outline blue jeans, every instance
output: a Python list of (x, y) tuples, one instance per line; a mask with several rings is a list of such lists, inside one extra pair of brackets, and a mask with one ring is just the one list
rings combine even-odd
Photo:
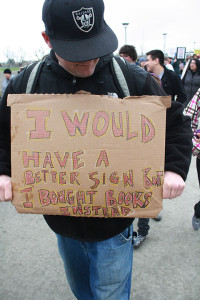
[(133, 251), (133, 230), (132, 225), (127, 228), (121, 233), (109, 239), (98, 242), (81, 242), (77, 240), (62, 236), (57, 234), (59, 252), (63, 260), (66, 274), (69, 284), (73, 293), (78, 300), (128, 300), (130, 298), (132, 267)]

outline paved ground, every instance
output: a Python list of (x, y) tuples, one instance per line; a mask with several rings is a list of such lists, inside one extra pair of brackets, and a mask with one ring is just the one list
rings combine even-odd
[[(200, 268), (200, 231), (194, 231), (191, 225), (191, 220), (193, 212), (193, 207), (199, 197), (199, 190), (195, 166), (195, 160), (193, 159), (190, 170), (185, 191), (183, 195), (176, 200), (164, 200), (163, 218), (161, 222), (156, 222), (152, 220), (150, 223), (151, 227), (148, 238), (143, 243), (140, 248), (134, 250), (132, 286), (131, 300), (200, 300), (200, 284), (199, 280)], [(0, 300), (74, 300), (66, 281), (61, 260), (57, 251), (56, 239), (54, 235), (43, 220), (43, 216), (33, 215), (21, 215), (17, 214), (13, 206), (9, 203), (0, 203), (0, 292)]]

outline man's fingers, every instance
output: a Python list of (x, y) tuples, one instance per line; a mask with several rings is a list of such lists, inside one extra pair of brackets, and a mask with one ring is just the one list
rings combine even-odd
[(172, 199), (177, 197), (181, 195), (183, 191), (185, 186), (185, 182), (183, 180), (181, 176), (175, 173), (167, 171), (165, 174), (163, 186), (163, 199)]
[(5, 190), (5, 201), (11, 201), (12, 199), (12, 187), (11, 182), (7, 182), (9, 183), (6, 183)]
[(10, 177), (5, 175), (1, 175), (0, 178), (0, 201), (11, 201), (12, 199), (12, 188), (11, 179)]

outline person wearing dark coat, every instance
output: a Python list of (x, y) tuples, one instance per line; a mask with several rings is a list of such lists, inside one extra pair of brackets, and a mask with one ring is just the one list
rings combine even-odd
[(164, 55), (162, 51), (160, 50), (152, 50), (146, 53), (147, 57), (147, 64), (146, 62), (147, 71), (157, 74), (160, 78), (162, 83), (162, 86), (164, 90), (167, 95), (171, 95), (173, 101), (177, 100), (176, 101), (181, 103), (185, 105), (185, 104), (187, 97), (182, 83), (179, 76), (174, 72), (170, 70), (167, 69), (164, 64)]
[(189, 102), (193, 97), (199, 88), (200, 86), (200, 61), (197, 59), (193, 58), (189, 64), (188, 67), (188, 69), (185, 74), (182, 80), (186, 94), (187, 98), (186, 104), (190, 103)]

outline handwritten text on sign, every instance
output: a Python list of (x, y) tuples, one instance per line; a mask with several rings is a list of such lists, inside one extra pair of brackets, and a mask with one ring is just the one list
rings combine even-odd
[(125, 217), (148, 216), (156, 215), (162, 206), (162, 186), (164, 157), (165, 123), (165, 114), (166, 107), (161, 100), (167, 97), (160, 97), (132, 98), (124, 100), (92, 95), (11, 95), (10, 102), (12, 117), (12, 177), (14, 189), (14, 198), (13, 203), (19, 212), (28, 213), (57, 214), (71, 216), (100, 217)]

